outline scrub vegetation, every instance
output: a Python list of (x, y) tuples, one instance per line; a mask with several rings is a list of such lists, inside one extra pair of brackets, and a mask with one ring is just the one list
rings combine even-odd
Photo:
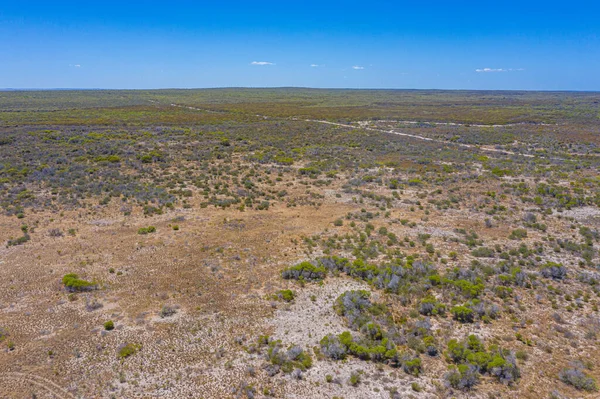
[(63, 389), (74, 397), (143, 397), (486, 398), (597, 398), (600, 363), (600, 253), (600, 95), (593, 93), (481, 92), (274, 89), (0, 92), (0, 362), (2, 366), (0, 397), (64, 396)]

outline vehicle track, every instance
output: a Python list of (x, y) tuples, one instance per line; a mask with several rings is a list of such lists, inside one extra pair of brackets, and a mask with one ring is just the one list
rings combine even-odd
[(516, 155), (531, 158), (535, 158), (535, 156), (530, 154), (523, 154), (505, 150), (501, 150), (493, 148), (477, 146), (461, 143), (450, 142), (412, 134), (399, 132), (392, 130), (387, 130), (363, 126), (358, 127), (351, 125), (333, 122), (321, 120), (312, 120), (308, 119), (303, 121), (320, 123), (355, 129), (359, 129), (403, 136), (425, 141), (434, 142), (444, 144), (451, 144), (456, 146), (490, 152), (500, 153), (506, 155)]
[[(568, 161), (568, 159), (557, 157), (549, 157), (541, 155), (524, 154), (507, 150), (503, 150), (494, 148), (478, 146), (470, 144), (459, 143), (426, 137), (418, 135), (400, 132), (393, 130), (388, 130), (375, 128), (362, 125), (358, 126), (316, 119), (301, 119), (294, 117), (287, 118), (292, 120), (324, 124), (353, 129), (359, 129), (407, 137), (419, 140), (437, 143), (447, 145), (452, 145), (464, 148), (472, 149), (477, 151), (494, 153), (512, 156), (521, 156), (527, 158), (538, 158), (556, 161)], [(170, 106), (211, 113), (225, 113), (228, 111), (215, 111), (171, 103)], [(583, 154), (575, 153), (571, 155), (582, 156), (596, 156), (596, 154)], [(254, 116), (265, 119), (277, 119), (262, 115), (257, 114)], [(148, 100), (154, 103), (158, 103), (156, 101)]]
[(73, 395), (54, 382), (38, 375), (15, 372), (2, 372), (0, 375), (0, 381), (7, 381), (24, 385), (30, 384), (39, 388), (56, 398), (61, 399), (77, 399)]

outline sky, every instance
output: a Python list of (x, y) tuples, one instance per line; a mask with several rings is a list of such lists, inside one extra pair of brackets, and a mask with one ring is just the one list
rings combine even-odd
[(594, 1), (433, 1), (316, 1), (312, 0), (296, 1), (202, 1), (20, 1), (0, 0), (0, 88), (83, 88), (128, 89), (228, 87), (291, 87), (522, 90), (565, 90), (600, 91), (600, 2)]

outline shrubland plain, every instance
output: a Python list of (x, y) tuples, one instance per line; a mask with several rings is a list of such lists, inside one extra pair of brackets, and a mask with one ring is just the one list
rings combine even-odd
[(483, 398), (598, 398), (600, 374), (600, 93), (270, 89), (213, 89), (141, 91), (20, 91), (0, 93), (0, 398)]

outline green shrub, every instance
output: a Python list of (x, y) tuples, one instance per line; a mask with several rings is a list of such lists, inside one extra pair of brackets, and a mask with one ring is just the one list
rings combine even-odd
[(121, 159), (119, 156), (115, 155), (108, 155), (106, 156), (98, 156), (94, 158), (94, 161), (97, 162), (120, 163)]
[(110, 320), (104, 323), (104, 329), (108, 331), (110, 331), (114, 329), (115, 328), (114, 323), (114, 322)]
[(24, 244), (30, 240), (30, 238), (29, 234), (25, 233), (24, 235), (20, 237), (15, 239), (11, 239), (7, 241), (7, 247), (15, 246)]
[(95, 283), (80, 279), (77, 274), (73, 273), (69, 273), (63, 277), (62, 282), (67, 290), (71, 292), (76, 292), (87, 291), (95, 289), (97, 285)]
[(460, 290), (461, 294), (469, 298), (476, 298), (482, 294), (485, 288), (484, 284), (479, 280), (481, 279), (476, 279), (476, 283), (463, 279), (455, 280), (444, 278), (443, 281), (446, 284), (452, 285)]
[(259, 210), (268, 210), (270, 205), (269, 201), (261, 201), (261, 203), (256, 206), (256, 209)]
[(137, 233), (143, 235), (156, 232), (156, 227), (152, 226), (150, 226), (146, 228), (140, 228)]
[(516, 358), (522, 361), (526, 361), (528, 360), (528, 356), (527, 352), (523, 351), (524, 350), (520, 350), (515, 353)]
[(431, 243), (427, 243), (429, 244), (426, 244), (426, 252), (429, 254), (433, 254), (435, 253), (435, 249), (434, 247)]
[(509, 236), (509, 239), (516, 240), (520, 240), (524, 238), (527, 238), (528, 234), (527, 235), (527, 230), (523, 229), (514, 229)]
[(294, 300), (295, 296), (295, 295), (294, 291), (288, 289), (284, 289), (277, 292), (275, 296), (277, 299), (282, 300), (286, 302), (290, 302)]
[(463, 323), (472, 323), (474, 320), (474, 314), (473, 310), (465, 306), (454, 306), (450, 311), (455, 319)]
[(426, 316), (437, 315), (444, 315), (446, 310), (444, 304), (439, 302), (433, 297), (425, 297), (421, 302), (419, 308), (419, 313)]
[(124, 359), (135, 354), (136, 353), (141, 349), (141, 344), (136, 344), (130, 343), (121, 347), (118, 351), (118, 356), (119, 358)]
[(402, 367), (404, 371), (408, 374), (412, 375), (417, 376), (422, 372), (422, 363), (420, 358), (416, 356), (416, 358), (408, 360), (404, 360), (402, 363)]
[(285, 279), (306, 280), (309, 281), (320, 280), (324, 279), (327, 273), (327, 269), (322, 266), (316, 266), (309, 262), (305, 261), (297, 265), (287, 268), (282, 271), (282, 277)]
[(0, 342), (4, 341), (9, 335), (8, 331), (5, 329), (1, 327), (0, 328)]
[(350, 385), (355, 386), (357, 386), (360, 382), (360, 376), (358, 373), (354, 372), (352, 372), (349, 381)]
[(495, 251), (491, 248), (484, 247), (480, 247), (475, 249), (471, 252), (472, 256), (477, 257), (491, 258), (495, 257)]
[(452, 387), (463, 389), (468, 389), (477, 383), (479, 379), (477, 373), (487, 373), (494, 377), (499, 381), (506, 384), (512, 384), (520, 378), (520, 371), (517, 366), (514, 356), (510, 351), (500, 349), (494, 345), (490, 346), (488, 352), (482, 342), (476, 335), (470, 335), (465, 341), (459, 342), (455, 339), (449, 340), (446, 355), (446, 359), (458, 365), (458, 367), (454, 367), (446, 377)]

